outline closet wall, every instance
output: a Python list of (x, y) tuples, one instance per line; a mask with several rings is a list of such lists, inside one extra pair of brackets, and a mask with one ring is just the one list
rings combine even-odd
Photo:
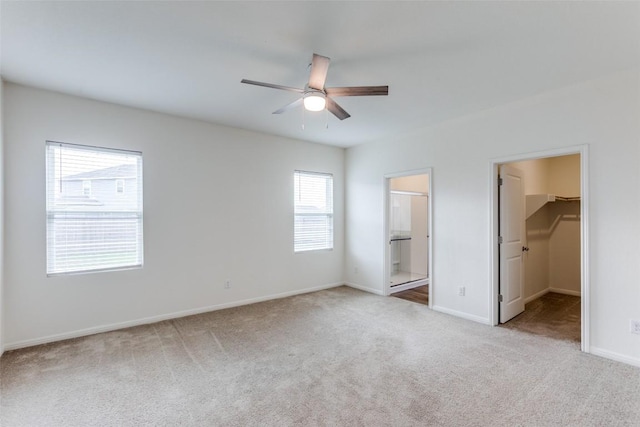
[(390, 190), (394, 190), (415, 192), (427, 194), (428, 192), (428, 175), (424, 174), (420, 174), (418, 175), (414, 175), (397, 177), (390, 179)]
[[(536, 298), (549, 291), (564, 293), (574, 295), (580, 295), (580, 201), (557, 201), (548, 203), (528, 218), (526, 222), (528, 251), (525, 255), (525, 297), (527, 302)], [(579, 154), (512, 163), (513, 166), (523, 171), (525, 182), (525, 195), (548, 194), (565, 197), (580, 197), (580, 159)]]

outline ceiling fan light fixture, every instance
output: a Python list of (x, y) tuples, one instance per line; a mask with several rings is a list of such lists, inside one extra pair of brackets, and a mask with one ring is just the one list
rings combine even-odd
[(326, 77), (331, 58), (314, 53), (310, 67), (309, 82), (302, 88), (298, 88), (244, 79), (240, 83), (255, 85), (302, 94), (296, 100), (273, 112), (273, 114), (280, 114), (303, 105), (304, 110), (317, 112), (325, 110), (333, 115), (340, 120), (348, 119), (351, 115), (343, 109), (334, 99), (334, 97), (347, 96), (363, 96), (388, 95), (388, 86), (368, 86), (334, 87), (325, 88)]
[(304, 95), (303, 104), (304, 102), (304, 108), (309, 111), (321, 111), (325, 109), (326, 105), (326, 98), (323, 92), (318, 91), (314, 91)]

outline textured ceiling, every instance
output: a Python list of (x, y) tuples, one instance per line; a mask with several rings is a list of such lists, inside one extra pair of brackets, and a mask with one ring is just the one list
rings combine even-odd
[[(1, 2), (1, 30), (0, 73), (9, 81), (105, 101), (137, 107), (273, 134), (346, 147), (415, 129), (628, 68), (640, 66), (640, 3), (636, 2), (156, 2)], [(278, 116), (270, 113), (297, 98), (295, 93), (240, 84), (242, 78), (302, 88), (308, 78), (308, 66), (313, 52), (332, 58), (326, 86), (389, 85), (389, 97), (353, 97), (336, 99), (353, 117), (343, 121), (324, 113), (303, 113), (301, 108)]]

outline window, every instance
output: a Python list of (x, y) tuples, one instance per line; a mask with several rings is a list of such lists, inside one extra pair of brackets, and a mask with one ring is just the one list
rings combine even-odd
[(329, 249), (333, 249), (333, 176), (329, 174), (300, 171), (295, 171), (294, 176), (294, 252)]
[(124, 194), (124, 179), (118, 179), (115, 181), (116, 187), (116, 194)]
[(91, 181), (87, 180), (83, 180), (85, 181), (82, 181), (82, 191), (84, 196), (86, 197), (90, 197), (91, 195)]
[[(110, 149), (47, 141), (46, 148), (47, 275), (118, 269), (142, 266), (143, 252), (142, 154), (138, 152)], [(113, 192), (114, 186), (118, 189), (117, 181), (122, 181), (123, 192), (125, 179), (134, 190), (116, 197)]]

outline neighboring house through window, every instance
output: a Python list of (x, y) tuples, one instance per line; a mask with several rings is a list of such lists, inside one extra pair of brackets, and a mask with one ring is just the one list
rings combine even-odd
[[(46, 191), (47, 229), (47, 275), (130, 268), (143, 266), (143, 255), (142, 153), (137, 152), (94, 147), (47, 141), (46, 146)], [(125, 193), (125, 186), (130, 189)]]
[(332, 174), (301, 171), (294, 171), (294, 252), (333, 249), (333, 178)]

